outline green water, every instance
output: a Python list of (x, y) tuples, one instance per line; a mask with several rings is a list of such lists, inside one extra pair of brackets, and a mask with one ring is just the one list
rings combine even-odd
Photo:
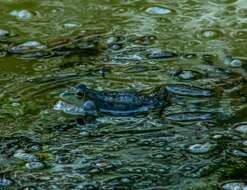
[[(201, 190), (229, 188), (225, 184), (236, 182), (244, 189), (243, 185), (246, 181), (247, 162), (247, 123), (246, 103), (247, 93), (245, 79), (247, 75), (246, 64), (247, 32), (246, 28), (247, 2), (243, 0), (212, 0), (208, 1), (184, 0), (169, 1), (155, 0), (72, 0), (35, 1), (29, 0), (0, 0), (0, 28), (10, 32), (10, 36), (1, 40), (1, 45), (9, 46), (33, 40), (49, 45), (53, 40), (71, 39), (81, 31), (85, 31), (91, 35), (99, 34), (104, 42), (110, 44), (106, 49), (96, 55), (79, 54), (66, 57), (62, 56), (28, 59), (16, 54), (8, 54), (0, 59), (0, 188), (13, 189), (151, 189)], [(207, 98), (171, 95), (172, 102), (159, 117), (153, 113), (132, 117), (113, 117), (106, 115), (98, 117), (95, 126), (78, 126), (73, 117), (54, 110), (53, 107), (59, 99), (59, 94), (79, 83), (83, 83), (98, 90), (126, 90), (149, 91), (160, 85), (171, 84), (187, 84), (215, 91), (212, 97)], [(168, 60), (164, 59), (146, 59), (145, 53), (158, 50), (169, 51), (189, 54), (194, 53), (197, 57), (180, 58)], [(169, 116), (188, 112), (198, 113), (207, 112), (214, 114), (212, 119), (193, 119), (177, 120)], [(189, 79), (179, 78), (175, 73), (181, 70), (191, 70), (197, 73), (198, 77)], [(9, 14), (14, 10), (28, 10), (33, 16), (28, 19), (21, 19)], [(240, 66), (223, 64), (226, 53), (243, 61)], [(210, 149), (200, 153), (194, 153), (189, 150), (195, 143), (204, 145)], [(34, 170), (28, 166), (35, 161), (44, 164)], [(101, 76), (100, 71), (104, 67), (108, 69), (105, 79)], [(28, 158), (18, 157), (20, 151), (25, 152)], [(154, 7), (161, 8), (159, 13), (154, 11)], [(8, 185), (5, 180), (10, 180)]]

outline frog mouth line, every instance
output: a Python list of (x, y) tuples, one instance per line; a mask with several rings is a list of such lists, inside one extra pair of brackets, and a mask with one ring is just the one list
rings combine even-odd
[(83, 115), (84, 117), (85, 113), (84, 111), (83, 108), (80, 107), (70, 103), (63, 100), (59, 100), (54, 106), (54, 110), (59, 111), (64, 111), (62, 112), (67, 113), (73, 115)]
[[(59, 111), (61, 111), (67, 114), (78, 116), (84, 116), (88, 115), (82, 107), (76, 106), (76, 105), (66, 101), (67, 100), (59, 100), (54, 106), (54, 110)], [(136, 109), (127, 111), (126, 110), (124, 111), (113, 110), (101, 109), (101, 112), (105, 113), (109, 113), (113, 115), (119, 116), (119, 115), (123, 116), (127, 116), (134, 115), (138, 113), (146, 113), (148, 110), (149, 109), (145, 107), (141, 107)]]

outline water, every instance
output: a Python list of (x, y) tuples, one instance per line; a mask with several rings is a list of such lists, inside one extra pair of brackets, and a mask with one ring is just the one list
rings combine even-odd
[[(0, 188), (13, 189), (180, 189), (245, 189), (246, 175), (246, 105), (246, 24), (247, 4), (245, 0), (214, 0), (206, 1), (184, 0), (171, 1), (151, 0), (140, 1), (118, 0), (113, 1), (101, 0), (33, 1), (1, 0), (0, 51), (0, 128), (0, 156)], [(154, 113), (132, 117), (113, 117), (106, 115), (98, 117), (95, 124), (78, 126), (75, 118), (52, 109), (59, 99), (59, 94), (78, 84), (82, 83), (98, 90), (133, 90), (149, 92), (161, 85), (175, 85), (176, 89), (171, 94), (171, 103), (160, 116)], [(29, 52), (30, 48), (45, 49), (51, 44), (66, 39), (73, 42), (66, 46), (78, 45), (78, 34), (86, 31), (84, 38), (90, 36), (95, 40), (97, 35), (108, 46), (99, 52), (76, 53), (70, 56), (63, 56), (67, 52), (50, 56), (54, 52), (46, 51), (45, 54)], [(205, 96), (197, 96), (198, 90), (193, 96), (193, 88), (183, 89), (176, 88), (183, 85), (201, 87)], [(230, 57), (231, 61), (237, 60), (242, 64), (225, 64), (224, 60)], [(11, 49), (25, 43), (25, 50)], [(90, 43), (83, 42), (88, 48)]]

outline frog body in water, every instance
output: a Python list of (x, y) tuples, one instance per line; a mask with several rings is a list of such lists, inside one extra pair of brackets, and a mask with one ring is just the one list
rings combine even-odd
[(99, 91), (91, 89), (84, 85), (80, 84), (75, 87), (74, 92), (66, 92), (61, 94), (60, 97), (63, 100), (55, 106), (55, 110), (61, 110), (66, 113), (74, 115), (96, 115), (97, 112), (108, 114), (115, 116), (130, 116), (148, 112), (154, 109), (158, 108), (162, 108), (168, 101), (168, 94), (165, 88), (161, 88), (159, 91), (151, 95), (143, 94), (139, 92), (127, 92), (123, 91), (119, 92), (115, 91)]

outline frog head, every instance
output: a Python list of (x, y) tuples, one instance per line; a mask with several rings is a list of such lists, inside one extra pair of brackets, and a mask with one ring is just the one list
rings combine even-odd
[(83, 89), (83, 87), (78, 85), (78, 88), (77, 85), (73, 91), (67, 91), (60, 94), (60, 101), (56, 104), (54, 108), (55, 110), (59, 110), (71, 115), (91, 116), (96, 116), (97, 114), (97, 109), (93, 101), (85, 99), (85, 95)]

